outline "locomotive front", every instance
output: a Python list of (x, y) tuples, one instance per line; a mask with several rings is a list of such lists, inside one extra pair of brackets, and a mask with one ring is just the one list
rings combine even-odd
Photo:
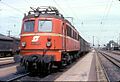
[(42, 8), (42, 11), (41, 8), (34, 9), (32, 8), (33, 11), (29, 11), (28, 15), (25, 15), (24, 20), (23, 18), (23, 23), (21, 33), (21, 41), (20, 39), (21, 47), (21, 52), (20, 52), (22, 56), (21, 63), (21, 65), (25, 66), (26, 70), (29, 71), (36, 71), (41, 73), (42, 72), (49, 72), (51, 71), (51, 67), (53, 63), (54, 62), (61, 61), (61, 51), (64, 50), (64, 46), (62, 46), (64, 42), (63, 43), (63, 38), (64, 38), (62, 34), (63, 34), (62, 32), (63, 22), (60, 16), (54, 15), (59, 13), (58, 12), (55, 7), (48, 7), (46, 8)]

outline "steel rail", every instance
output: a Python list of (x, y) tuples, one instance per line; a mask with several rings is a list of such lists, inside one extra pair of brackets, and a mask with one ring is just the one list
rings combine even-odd
[(9, 67), (12, 66), (20, 64), (18, 63), (6, 63), (8, 64), (4, 64), (0, 65), (0, 69), (3, 68)]
[(11, 78), (5, 81), (9, 82), (7, 81), (13, 81), (23, 77), (28, 75), (30, 73), (24, 73), (26, 74), (19, 75), (15, 77)]
[[(100, 57), (101, 56), (98, 56), (98, 60), (99, 60), (102, 68), (104, 72), (105, 76), (106, 77), (108, 82), (110, 82), (110, 80), (108, 76), (107, 72), (104, 67), (102, 63), (102, 61)], [(101, 54), (97, 51), (96, 49), (97, 54)]]
[(112, 52), (113, 54), (120, 55), (120, 53), (116, 52)]
[(120, 68), (120, 60), (117, 59), (103, 52), (100, 52), (102, 55), (115, 65)]

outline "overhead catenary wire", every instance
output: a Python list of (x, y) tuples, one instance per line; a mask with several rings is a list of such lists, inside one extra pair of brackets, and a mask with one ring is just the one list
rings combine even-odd
[(106, 5), (104, 13), (102, 18), (101, 19), (99, 27), (99, 29), (102, 33), (103, 32), (102, 29), (103, 28), (105, 24), (105, 20), (107, 20), (110, 10), (112, 6), (113, 0), (111, 0), (109, 4)]
[(63, 12), (67, 17), (68, 15), (66, 13), (60, 6), (55, 0), (52, 1), (63, 11)]
[[(101, 24), (103, 24), (104, 20), (106, 20), (109, 14), (110, 10), (112, 6), (113, 0), (111, 0), (110, 4), (107, 4), (106, 8), (105, 9), (104, 14), (101, 20)], [(106, 13), (105, 14), (105, 12), (106, 12)]]
[[(73, 20), (74, 18), (73, 17), (69, 17), (69, 16), (61, 7), (56, 1), (57, 0), (53, 0), (56, 5), (62, 10), (66, 17), (64, 18), (73, 18), (71, 20), (74, 25)], [(70, 12), (74, 14), (72, 15), (74, 15), (76, 20), (78, 19), (79, 20), (75, 12), (72, 11), (74, 10), (70, 10), (73, 12)], [(68, 4), (67, 5), (70, 9), (73, 9), (69, 6), (68, 5)]]
[(14, 7), (2, 1), (0, 1), (0, 3), (8, 7), (13, 9), (18, 12), (23, 14), (24, 12), (21, 11), (21, 10)]
[(30, 1), (25, 0), (24, 0), (26, 4), (30, 7), (33, 5), (29, 2)]
[(76, 20), (80, 20), (79, 19), (75, 12), (70, 5), (67, 5), (69, 4), (68, 1), (66, 0), (66, 1), (68, 4), (66, 4), (67, 8), (68, 8), (72, 11), (71, 14), (72, 12)]
[(105, 15), (109, 5), (109, 1), (108, 1), (104, 11), (103, 14), (102, 18), (101, 19), (101, 25), (103, 20), (104, 22)]
[(108, 0), (104, 10), (103, 15), (100, 20), (99, 29), (99, 30), (103, 32), (102, 29), (102, 28), (104, 25), (105, 24), (104, 21), (106, 17), (106, 14), (108, 10), (110, 0)]
[[(10, 8), (18, 12), (20, 12), (18, 13), (23, 15), (25, 13), (19, 9), (12, 6), (7, 3), (4, 2), (0, 0), (0, 4), (6, 5), (5, 6)], [(11, 31), (9, 31), (8, 35), (11, 36)], [(18, 35), (13, 35), (16, 36), (20, 36)], [(8, 27), (9, 27), (9, 26), (8, 25)], [(7, 32), (8, 32), (8, 31), (7, 30)]]
[[(74, 16), (77, 21), (80, 21), (79, 17), (77, 15), (70, 5), (67, 4), (71, 4), (67, 1), (69, 0), (66, 0), (67, 3), (66, 4), (67, 8), (69, 8), (71, 12)], [(73, 23), (78, 31), (79, 31), (79, 26), (77, 25), (73, 22)], [(83, 27), (83, 22), (82, 19), (80, 25), (81, 23), (81, 27)], [(82, 34), (81, 36), (83, 37)]]
[(103, 16), (100, 21), (99, 30), (102, 32), (107, 32), (102, 30), (105, 24), (105, 20), (107, 20), (110, 10), (112, 6), (113, 0), (111, 0), (110, 3), (108, 2), (105, 8)]
[(109, 14), (110, 10), (112, 6), (113, 0), (111, 0), (111, 2), (106, 15), (105, 17), (107, 18)]

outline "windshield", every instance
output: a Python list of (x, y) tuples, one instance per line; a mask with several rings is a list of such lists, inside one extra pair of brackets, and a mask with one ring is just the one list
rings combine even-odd
[(39, 23), (38, 31), (41, 32), (51, 32), (52, 30), (52, 21), (48, 20), (40, 20)]
[(34, 21), (32, 20), (28, 21), (27, 20), (24, 24), (24, 32), (33, 32), (34, 30)]

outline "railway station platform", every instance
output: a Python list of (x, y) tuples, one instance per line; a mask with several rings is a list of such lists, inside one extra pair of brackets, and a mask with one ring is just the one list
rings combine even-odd
[(95, 65), (96, 67), (95, 59), (95, 55), (94, 57), (95, 51), (96, 50), (92, 50), (91, 52), (85, 55), (86, 56), (81, 59), (72, 67), (67, 71), (64, 73), (54, 81), (97, 81), (97, 76), (96, 71), (95, 67), (96, 69)]
[(0, 78), (5, 77), (17, 72), (17, 71), (16, 67), (19, 65), (16, 65), (12, 66), (4, 68), (0, 68)]

